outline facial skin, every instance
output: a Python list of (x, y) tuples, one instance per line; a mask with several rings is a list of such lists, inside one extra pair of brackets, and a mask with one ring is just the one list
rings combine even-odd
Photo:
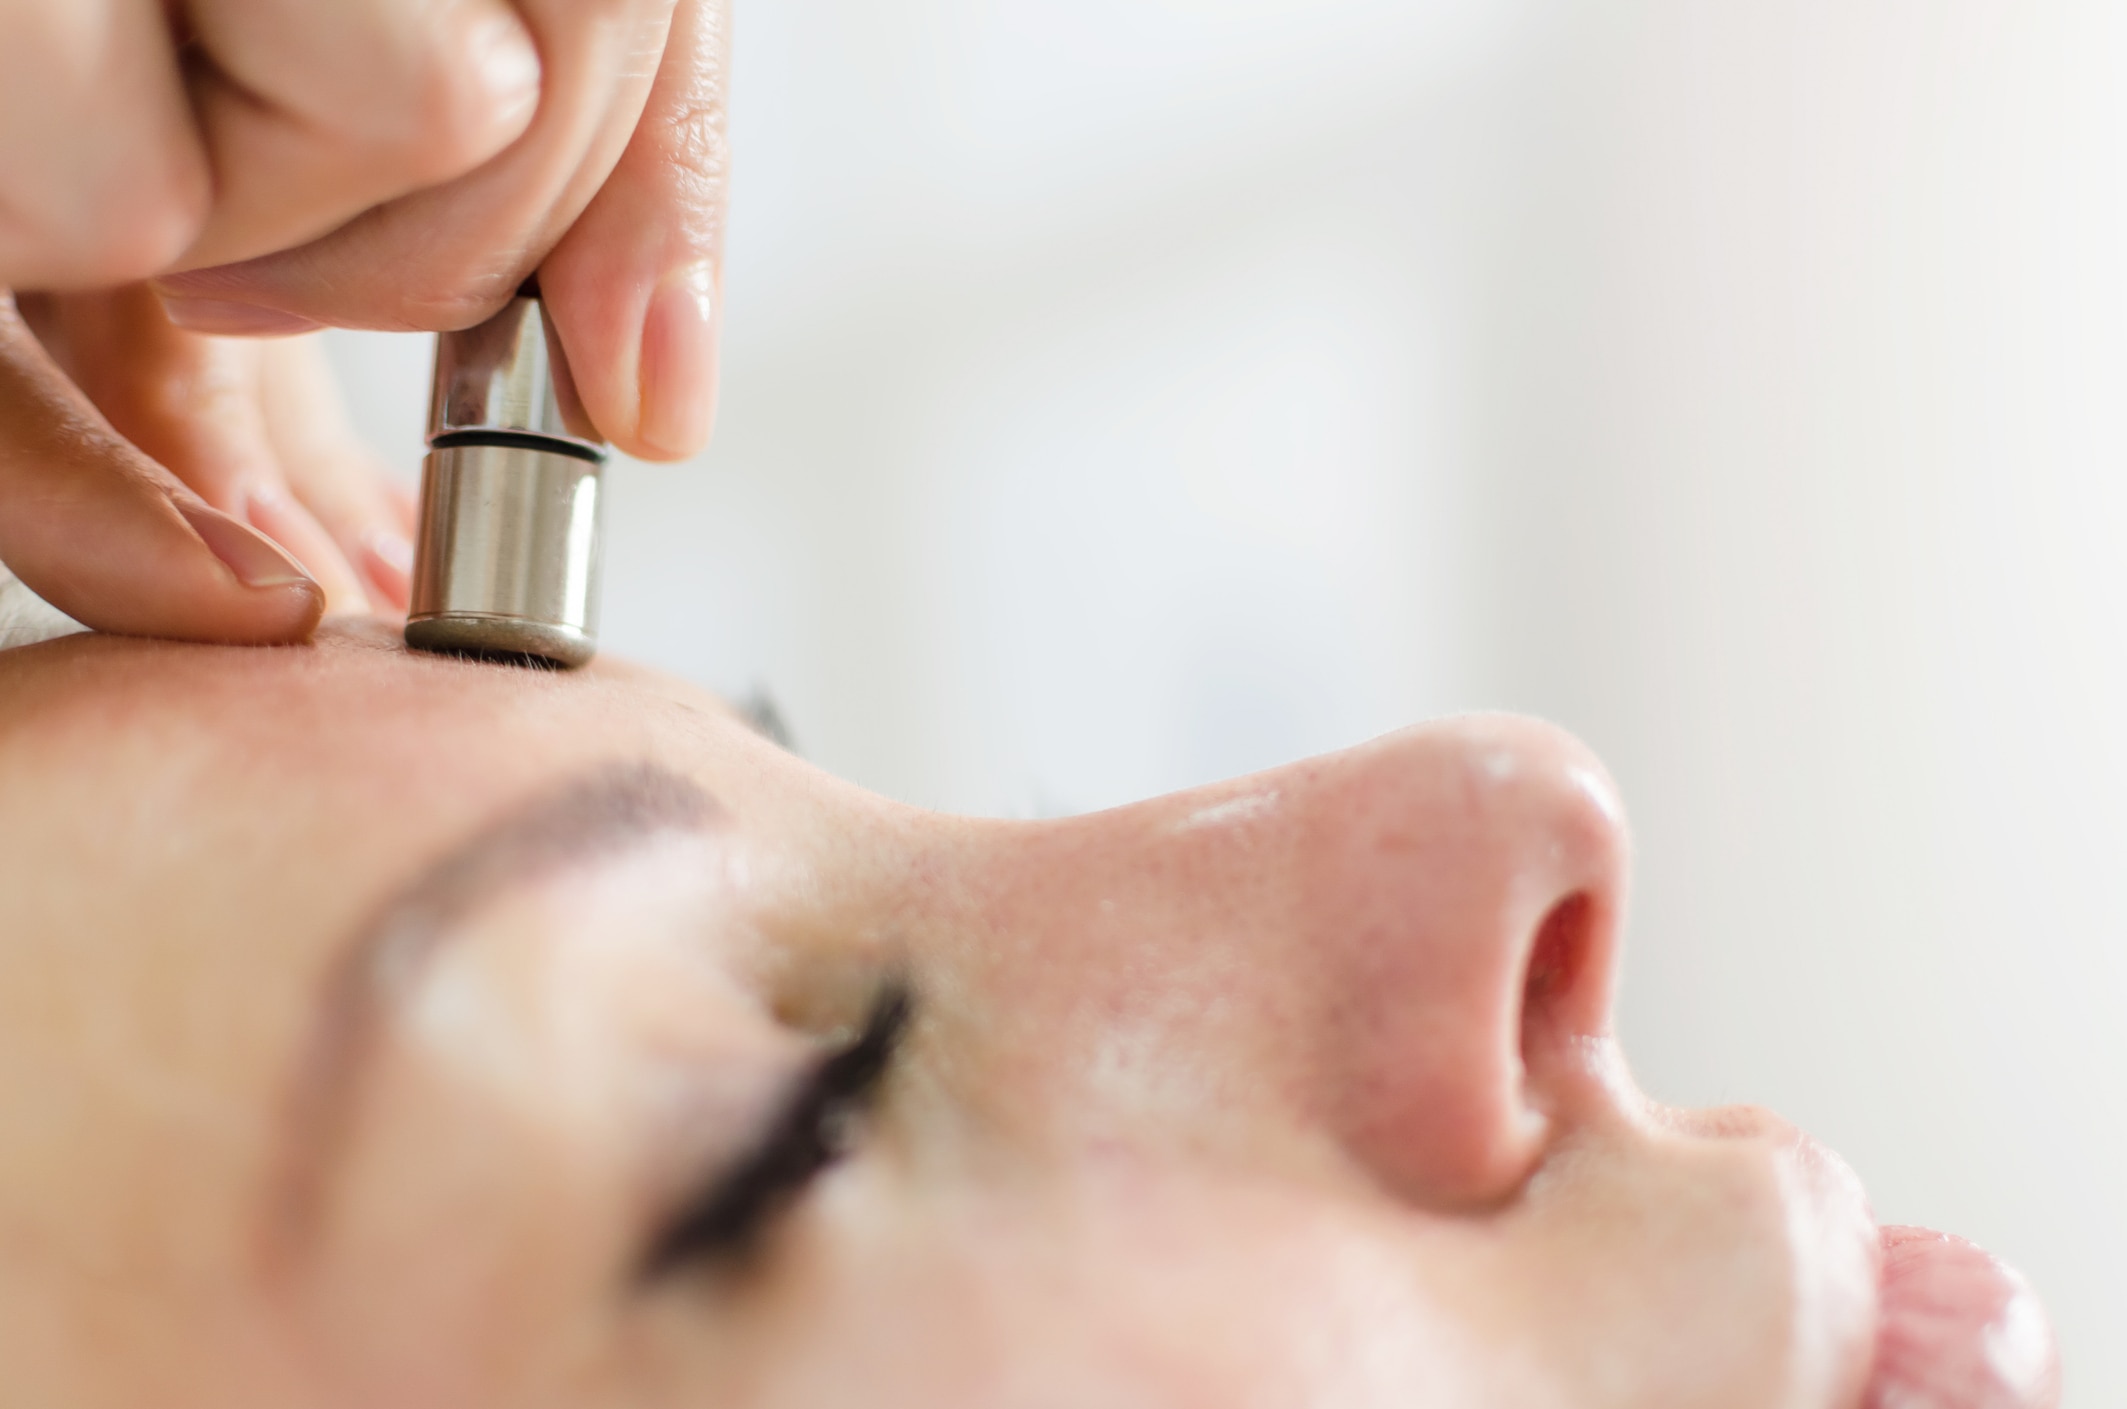
[[(0, 654), (0, 1343), (12, 1402), (73, 1406), (877, 1406), (1822, 1406), (1895, 1403), (1871, 1368), (1880, 1325), (1912, 1332), (1915, 1297), (1880, 1303), (1878, 1233), (1844, 1167), (1763, 1112), (1666, 1112), (1634, 1093), (1609, 1031), (1628, 849), (1611, 784), (1587, 752), (1548, 726), (1497, 717), (1443, 722), (1253, 778), (1086, 818), (1010, 824), (919, 813), (832, 780), (767, 742), (714, 699), (614, 663), (572, 677), (408, 656), (383, 628), (344, 627), (301, 649), (246, 650), (76, 637)], [(1977, 1368), (1928, 1405), (2051, 1403), (2051, 1347), (2029, 1294), (1978, 1254), (1943, 1244), (1972, 1286), (1945, 1293), (1922, 1240), (1895, 1254), (1944, 1304)], [(841, 1157), (750, 1207), (743, 1236), (678, 1235), (706, 1203), (731, 1213), (735, 1172)], [(846, 1079), (834, 1120), (799, 1120), (804, 1088)], [(868, 1023), (874, 1043), (822, 1078)]]

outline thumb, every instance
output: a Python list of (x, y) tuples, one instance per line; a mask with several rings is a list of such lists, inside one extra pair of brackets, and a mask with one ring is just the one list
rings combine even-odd
[(323, 592), (292, 558), (252, 528), (210, 507), (118, 434), (52, 361), (10, 298), (0, 291), (0, 558), (28, 590), (88, 627), (109, 632), (239, 644), (300, 642), (311, 634), (324, 610)]

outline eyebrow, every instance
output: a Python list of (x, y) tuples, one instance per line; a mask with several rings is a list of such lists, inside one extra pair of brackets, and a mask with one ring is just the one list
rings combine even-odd
[(496, 896), (544, 877), (637, 849), (665, 835), (710, 830), (727, 815), (712, 795), (678, 773), (650, 763), (604, 767), (515, 805), (439, 855), (383, 900), (343, 945), (324, 976), (307, 1041), (299, 1050), (286, 1098), (285, 1147), (275, 1180), (264, 1244), (268, 1269), (285, 1262), (312, 1234), (371, 1052), (387, 1017), (465, 920)]

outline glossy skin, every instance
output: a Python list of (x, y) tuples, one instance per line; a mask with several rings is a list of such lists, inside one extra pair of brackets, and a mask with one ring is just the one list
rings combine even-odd
[[(1588, 753), (1549, 726), (1498, 717), (1441, 722), (1250, 779), (1091, 817), (1028, 824), (948, 818), (897, 806), (830, 779), (765, 741), (714, 699), (617, 664), (566, 677), (406, 656), (384, 628), (348, 627), (301, 648), (249, 650), (74, 637), (0, 655), (0, 1169), (0, 1359), (21, 1402), (75, 1406), (1014, 1406), (1856, 1406), (1865, 1394), (1878, 1318), (1878, 1235), (1842, 1166), (1762, 1112), (1664, 1112), (1633, 1092), (1609, 1032), (1627, 846), (1610, 783)], [(893, 980), (913, 994), (913, 1023), (854, 1147), (767, 1226), (749, 1252), (644, 1276), (646, 1255), (695, 1190), (750, 1147), (780, 1091)], [(633, 828), (602, 835), (555, 797), (603, 797)], [(555, 824), (494, 862), (528, 807)]]

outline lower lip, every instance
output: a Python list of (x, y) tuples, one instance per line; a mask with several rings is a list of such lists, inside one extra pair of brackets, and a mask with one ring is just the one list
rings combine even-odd
[(1862, 1409), (2049, 1409), (2060, 1401), (2060, 1372), (2056, 1347), (2045, 1313), (2029, 1284), (2014, 1270), (1970, 1242), (1926, 1229), (1890, 1226), (1882, 1230), (1881, 1316), (1875, 1363)]

